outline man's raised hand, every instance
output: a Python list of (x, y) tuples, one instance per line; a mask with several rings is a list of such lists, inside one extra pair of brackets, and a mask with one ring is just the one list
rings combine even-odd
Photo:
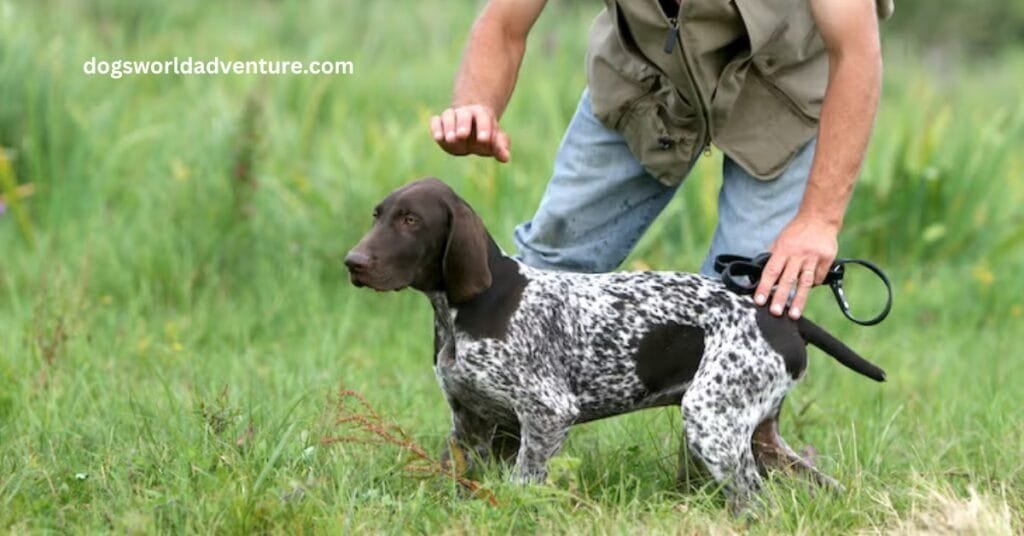
[(448, 108), (438, 115), (432, 116), (430, 125), (432, 136), (441, 148), (452, 155), (461, 156), (471, 154), (488, 157), (493, 157), (500, 162), (508, 162), (510, 158), (510, 138), (500, 127), (493, 111), (489, 107), (481, 105), (467, 105)]

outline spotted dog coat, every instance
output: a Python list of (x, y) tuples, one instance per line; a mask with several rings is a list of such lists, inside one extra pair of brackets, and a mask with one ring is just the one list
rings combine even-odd
[[(427, 294), (435, 312), (435, 372), (452, 410), (452, 437), (463, 448), (482, 456), (514, 457), (518, 479), (538, 483), (546, 478), (546, 463), (558, 450), (572, 425), (655, 406), (681, 405), (689, 450), (723, 486), (736, 507), (744, 504), (758, 491), (762, 478), (750, 442), (757, 426), (778, 414), (783, 398), (806, 370), (806, 342), (814, 343), (851, 368), (881, 381), (885, 374), (810, 321), (773, 317), (746, 297), (729, 292), (720, 282), (696, 274), (665, 272), (573, 273), (537, 270), (504, 255), (468, 206), (440, 181), (426, 178), (394, 191), (376, 208), (374, 227), (345, 259), (354, 283), (385, 291), (411, 286)], [(782, 455), (797, 465), (804, 463), (777, 437)], [(832, 481), (805, 463), (800, 467), (824, 484)]]

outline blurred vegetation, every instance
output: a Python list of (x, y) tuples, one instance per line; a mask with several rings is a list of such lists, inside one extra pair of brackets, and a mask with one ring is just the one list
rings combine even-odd
[(1024, 46), (1024, 0), (972, 0), (968, 2), (938, 3), (926, 0), (895, 0), (896, 12), (889, 24), (892, 31), (900, 33), (927, 48), (951, 51), (961, 50), (976, 55), (991, 55), (1003, 52), (1006, 48)]
[[(503, 123), (514, 141), (511, 164), (446, 156), (426, 132), (428, 115), (446, 106), (465, 35), (480, 2), (433, 0), (402, 3), (338, 1), (0, 0), (0, 188), (8, 209), (0, 219), (0, 530), (15, 532), (289, 532), (707, 532), (747, 528), (724, 515), (712, 489), (676, 494), (671, 481), (680, 426), (677, 411), (651, 411), (575, 429), (566, 448), (571, 488), (516, 489), (496, 471), (485, 475), (503, 503), (497, 510), (466, 500), (443, 482), (408, 479), (400, 455), (384, 450), (322, 446), (318, 438), (338, 435), (327, 400), (340, 381), (361, 392), (426, 446), (439, 449), (451, 423), (430, 368), (430, 311), (424, 299), (411, 293), (379, 295), (351, 288), (339, 260), (369, 225), (371, 208), (387, 191), (426, 173), (446, 179), (476, 207), (499, 242), (509, 248), (512, 226), (530, 216), (544, 191), (554, 153), (585, 82), (582, 63), (586, 32), (599, 3), (551, 3), (532, 36), (517, 92)], [(1024, 53), (1008, 43), (974, 62), (975, 46), (933, 48), (962, 37), (939, 29), (996, 2), (947, 6), (937, 23), (913, 22), (932, 15), (926, 3), (897, 2), (897, 18), (886, 26), (886, 79), (877, 132), (841, 238), (841, 253), (880, 261), (897, 286), (896, 310), (882, 326), (863, 331), (840, 319), (826, 291), (814, 295), (808, 313), (888, 370), (890, 382), (878, 388), (817, 357), (809, 377), (790, 397), (783, 432), (822, 449), (824, 466), (848, 485), (844, 497), (815, 496), (781, 484), (759, 530), (766, 533), (879, 531), (914, 516), (933, 488), (961, 497), (975, 491), (1014, 512), (1024, 511), (1024, 424), (1018, 415), (1024, 364), (1018, 346), (1024, 314), (1024, 192)], [(703, 157), (686, 186), (626, 264), (692, 271), (699, 264), (713, 228), (721, 159)], [(82, 63), (96, 58), (354, 59), (357, 73), (349, 77), (137, 76), (118, 80), (82, 74)]]

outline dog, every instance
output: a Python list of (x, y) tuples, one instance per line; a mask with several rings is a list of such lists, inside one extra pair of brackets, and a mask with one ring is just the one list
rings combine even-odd
[[(451, 444), (482, 460), (491, 455), (514, 460), (516, 479), (533, 484), (546, 480), (548, 460), (557, 453), (572, 425), (652, 407), (679, 405), (683, 411), (685, 447), (723, 487), (732, 508), (742, 511), (763, 485), (761, 472), (771, 465), (787, 467), (823, 486), (838, 485), (789, 448), (774, 427), (784, 397), (804, 374), (807, 362), (805, 344), (812, 343), (854, 371), (883, 382), (885, 373), (811, 321), (774, 317), (747, 297), (731, 292), (719, 281), (691, 273), (659, 272), (571, 273), (534, 269), (502, 253), (478, 216), (450, 187), (434, 177), (415, 181), (393, 191), (373, 211), (373, 227), (344, 258), (353, 284), (385, 292), (412, 287), (426, 294), (434, 310), (434, 369), (452, 412)], [(767, 454), (755, 457), (754, 447), (761, 442)]]

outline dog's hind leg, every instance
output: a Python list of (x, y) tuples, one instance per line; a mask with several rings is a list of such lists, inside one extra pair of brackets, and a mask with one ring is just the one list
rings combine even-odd
[(687, 442), (691, 452), (724, 488), (730, 509), (737, 514), (744, 513), (760, 489), (762, 482), (752, 450), (750, 438), (756, 426), (770, 407), (758, 402), (754, 394), (759, 392), (746, 383), (739, 368), (730, 370), (718, 369), (712, 373), (702, 372), (688, 388), (683, 398), (682, 405)]
[(781, 406), (781, 400), (779, 406), (773, 409), (772, 413), (757, 426), (752, 437), (752, 447), (759, 468), (764, 475), (770, 470), (777, 470), (795, 475), (823, 488), (836, 492), (843, 491), (843, 486), (833, 478), (817, 469), (812, 462), (796, 453), (785, 441), (779, 433), (778, 424), (779, 411)]

